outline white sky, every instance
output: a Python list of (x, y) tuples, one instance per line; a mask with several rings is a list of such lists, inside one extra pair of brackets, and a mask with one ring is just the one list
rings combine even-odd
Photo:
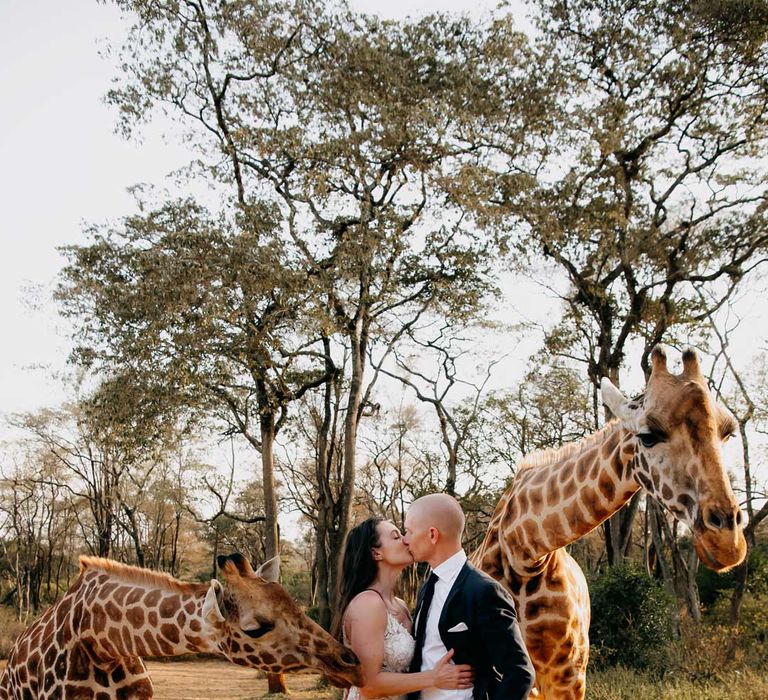
[[(161, 184), (165, 174), (187, 162), (188, 154), (176, 143), (162, 139), (160, 126), (145, 130), (143, 144), (127, 143), (114, 133), (115, 115), (102, 101), (116, 70), (98, 55), (108, 40), (118, 47), (127, 27), (116, 8), (89, 0), (0, 0), (0, 251), (0, 414), (55, 405), (65, 398), (61, 383), (52, 376), (64, 372), (70, 345), (64, 325), (50, 302), (50, 292), (63, 260), (55, 247), (82, 241), (84, 224), (118, 218), (132, 210), (133, 201), (126, 189), (139, 182)], [(393, 0), (384, 4), (370, 0), (353, 1), (353, 8), (396, 17), (438, 10), (460, 10), (478, 16), (497, 4), (486, 0), (433, 0), (416, 4)], [(765, 323), (751, 329), (764, 345)], [(529, 300), (541, 311), (541, 296), (516, 295)], [(521, 14), (522, 2), (513, 2), (516, 13)], [(7, 428), (0, 424), (0, 438), (7, 434)]]

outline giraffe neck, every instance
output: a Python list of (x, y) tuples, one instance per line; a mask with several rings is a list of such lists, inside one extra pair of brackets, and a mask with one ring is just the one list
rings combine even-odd
[(191, 584), (184, 591), (122, 581), (111, 577), (108, 573), (94, 569), (85, 572), (80, 600), (82, 612), (79, 636), (90, 641), (94, 653), (101, 658), (118, 658), (156, 656), (170, 657), (193, 652), (220, 653), (213, 629), (203, 618), (201, 612), (208, 586)]
[(635, 456), (635, 441), (633, 435), (623, 430), (616, 420), (582, 442), (523, 461), (532, 464), (521, 469), (508, 494), (509, 498), (500, 502), (491, 524), (498, 529), (497, 538), (509, 542), (512, 555), (526, 562), (533, 562), (585, 535), (622, 507), (640, 487), (632, 473), (631, 464)]

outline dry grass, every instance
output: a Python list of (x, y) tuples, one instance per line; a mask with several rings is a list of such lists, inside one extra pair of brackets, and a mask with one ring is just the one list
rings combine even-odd
[[(660, 680), (626, 669), (613, 669), (589, 674), (586, 700), (724, 700), (765, 700), (768, 696), (768, 672), (759, 673), (751, 670), (733, 671), (717, 679), (693, 681), (674, 676)], [(173, 662), (147, 662), (155, 689), (155, 700), (261, 700), (266, 697), (267, 684), (262, 672), (244, 668), (220, 660), (203, 659)], [(319, 687), (320, 676), (313, 674), (293, 674), (286, 677), (291, 700), (338, 700), (341, 692), (331, 687)], [(0, 670), (6, 663), (0, 660)]]
[(768, 672), (759, 673), (753, 670), (734, 670), (715, 678), (704, 680), (689, 680), (679, 676), (672, 675), (662, 680), (654, 679), (650, 676), (626, 669), (617, 668), (588, 674), (586, 700), (724, 700), (765, 700), (768, 696)]

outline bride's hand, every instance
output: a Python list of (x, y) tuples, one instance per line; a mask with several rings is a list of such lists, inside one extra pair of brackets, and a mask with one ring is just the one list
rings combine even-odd
[(474, 672), (471, 666), (464, 664), (456, 665), (449, 662), (454, 654), (454, 650), (450, 649), (438, 662), (433, 670), (434, 676), (433, 686), (437, 688), (446, 689), (466, 689), (472, 687), (473, 684)]

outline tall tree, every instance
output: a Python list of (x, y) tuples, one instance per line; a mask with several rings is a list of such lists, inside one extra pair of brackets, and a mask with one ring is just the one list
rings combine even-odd
[[(536, 71), (541, 77), (540, 88), (550, 96), (550, 110), (528, 137), (546, 142), (530, 168), (522, 170), (501, 159), (476, 189), (485, 193), (484, 211), (497, 205), (497, 213), (518, 229), (517, 247), (523, 264), (534, 266), (543, 258), (566, 276), (569, 286), (562, 294), (566, 313), (546, 339), (550, 351), (582, 361), (595, 386), (603, 375), (617, 382), (629, 343), (639, 341), (644, 371), (653, 345), (686, 333), (732, 293), (734, 285), (765, 259), (768, 245), (768, 197), (764, 164), (754, 157), (764, 151), (767, 132), (765, 116), (768, 105), (768, 39), (764, 2), (750, 4), (754, 11), (742, 12), (743, 3), (582, 0), (541, 0), (537, 5), (540, 34), (536, 47)], [(637, 498), (605, 524), (610, 562), (620, 561), (627, 549)], [(697, 283), (722, 291), (704, 305), (692, 288)]]
[[(258, 230), (262, 216), (260, 202), (269, 201), (285, 256), (306, 271), (306, 284), (313, 289), (322, 336), (330, 339), (334, 357), (325, 347), (326, 366), (345, 371), (341, 485), (337, 507), (328, 501), (320, 507), (333, 515), (326, 543), (331, 573), (335, 568), (341, 543), (349, 524), (354, 490), (357, 431), (371, 388), (366, 378), (369, 348), (378, 343), (384, 353), (417, 316), (429, 308), (433, 313), (467, 315), (475, 311), (491, 285), (492, 252), (504, 241), (479, 235), (442, 185), (448, 173), (454, 170), (454, 181), (488, 154), (483, 125), (506, 121), (507, 131), (524, 129), (510, 114), (510, 99), (525, 64), (525, 41), (504, 22), (478, 28), (464, 18), (430, 17), (400, 24), (354, 14), (345, 7), (311, 2), (153, 2), (124, 0), (118, 4), (135, 12), (139, 19), (123, 52), (124, 77), (109, 97), (120, 109), (123, 127), (129, 132), (160, 107), (187, 129), (211, 175), (235, 201), (243, 230)], [(327, 463), (327, 440), (318, 452), (320, 464)]]
[(59, 296), (67, 313), (78, 317), (81, 342), (75, 353), (80, 361), (92, 364), (107, 375), (105, 386), (128, 387), (135, 400), (122, 411), (121, 418), (131, 421), (133, 416), (151, 414), (175, 423), (181, 416), (206, 417), (214, 413), (261, 454), (266, 556), (271, 559), (279, 553), (274, 464), (274, 440), (283, 422), (289, 403), (323, 381), (321, 365), (317, 370), (311, 343), (297, 319), (311, 295), (311, 286), (301, 285), (302, 272), (291, 267), (283, 256), (265, 207), (257, 229), (240, 230), (241, 218), (211, 215), (191, 201), (174, 201), (125, 220), (120, 227), (94, 231), (92, 243), (67, 249), (71, 264), (64, 270)]

